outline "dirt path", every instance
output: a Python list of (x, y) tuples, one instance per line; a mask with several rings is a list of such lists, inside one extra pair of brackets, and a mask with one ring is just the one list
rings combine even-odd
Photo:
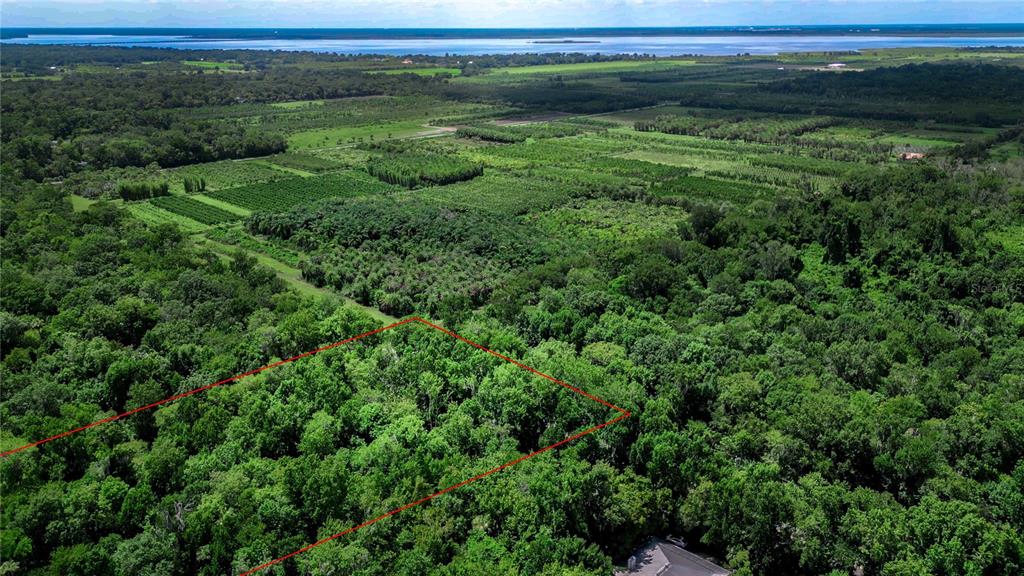
[(206, 237), (201, 234), (193, 235), (193, 240), (198, 244), (210, 249), (223, 258), (230, 258), (232, 253), (240, 249), (252, 256), (261, 264), (273, 270), (276, 275), (301, 294), (309, 295), (322, 296), (343, 301), (347, 304), (360, 310), (383, 324), (391, 324), (399, 319), (386, 314), (375, 308), (363, 305), (328, 288), (320, 288), (302, 279), (301, 271), (267, 255), (249, 250), (240, 247), (219, 242)]

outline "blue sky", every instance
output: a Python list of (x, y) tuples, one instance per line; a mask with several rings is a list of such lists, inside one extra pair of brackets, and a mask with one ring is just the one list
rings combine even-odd
[(547, 27), (600, 26), (687, 26), (720, 25), (946, 23), (1024, 22), (1024, 0), (0, 0), (0, 26), (151, 26), (214, 27)]

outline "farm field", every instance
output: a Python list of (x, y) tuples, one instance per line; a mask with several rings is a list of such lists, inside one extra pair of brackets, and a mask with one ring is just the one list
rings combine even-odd
[(150, 203), (161, 209), (196, 221), (208, 225), (218, 224), (238, 219), (239, 215), (210, 204), (189, 197), (175, 196), (168, 196), (153, 199)]
[(336, 170), (345, 167), (344, 163), (335, 162), (328, 159), (307, 154), (293, 153), (281, 153), (267, 158), (268, 162), (277, 167), (293, 170), (308, 175)]
[(206, 204), (241, 217), (246, 217), (251, 215), (252, 211), (239, 206), (222, 201), (203, 194), (194, 194), (189, 196), (190, 199)]
[(286, 110), (291, 110), (320, 107), (325, 105), (325, 100), (321, 99), (314, 100), (302, 100), (296, 101), (274, 102), (270, 104), (271, 107)]
[[(337, 293), (330, 289), (315, 286), (303, 279), (302, 271), (292, 265), (295, 255), (258, 241), (234, 229), (221, 229), (215, 232), (209, 230), (205, 236), (199, 238), (197, 242), (212, 249), (229, 262), (240, 249), (252, 255), (259, 264), (275, 272), (277, 276), (298, 292), (307, 296), (343, 301), (345, 305), (356, 309), (384, 324), (396, 323), (399, 319), (385, 314), (372, 307), (364, 306), (353, 300), (339, 297)], [(227, 239), (221, 234), (228, 234)]]
[(387, 140), (435, 133), (438, 131), (416, 121), (404, 121), (400, 122), (308, 130), (291, 134), (288, 139), (289, 147), (295, 150), (336, 147), (360, 142), (378, 140)]
[(225, 62), (210, 60), (185, 60), (181, 62), (185, 66), (189, 66), (208, 70), (229, 71), (241, 71), (243, 67), (241, 64), (230, 62)]
[(154, 204), (147, 202), (140, 202), (126, 204), (126, 209), (133, 216), (146, 223), (152, 225), (156, 225), (171, 224), (179, 227), (183, 232), (190, 233), (195, 233), (205, 230), (207, 226), (196, 220), (168, 210), (163, 209)]
[(287, 178), (288, 174), (273, 168), (258, 160), (227, 160), (218, 162), (198, 164), (176, 168), (165, 171), (165, 176), (170, 184), (170, 188), (173, 193), (184, 193), (184, 181), (189, 178), (198, 179), (203, 181), (207, 190), (214, 190)]
[(413, 68), (399, 69), (377, 70), (367, 71), (372, 74), (387, 74), (391, 75), (398, 74), (413, 74), (423, 76), (432, 76), (440, 74), (445, 74), (455, 76), (461, 74), (461, 68), (443, 67), (428, 67), (424, 68)]
[(574, 244), (579, 241), (604, 243), (612, 245), (626, 239), (634, 241), (658, 237), (674, 229), (688, 215), (684, 209), (674, 206), (650, 206), (606, 200), (588, 200), (548, 211), (535, 213), (530, 217), (540, 229), (552, 236), (572, 239)]
[[(653, 538), (677, 536), (736, 576), (799, 574), (887, 576), (1014, 574), (1024, 572), (1024, 434), (1024, 226), (1024, 52), (1013, 49), (903, 49), (850, 52), (662, 58), (564, 54), (461, 55), (400, 57), (257, 50), (220, 51), (4, 44), (0, 288), (0, 574), (117, 576), (242, 575), (608, 576)], [(499, 357), (420, 324), (416, 317), (478, 343)], [(580, 403), (576, 389), (609, 402)]]
[(646, 61), (626, 62), (620, 61), (543, 65), (515, 67), (506, 68), (498, 71), (498, 74), (509, 74), (513, 75), (526, 74), (568, 74), (594, 72), (656, 72), (680, 66), (693, 66), (698, 64), (695, 60), (664, 59), (653, 62)]
[(283, 210), (295, 205), (330, 198), (383, 194), (394, 189), (389, 185), (381, 182), (362, 172), (351, 171), (306, 178), (294, 178), (268, 183), (237, 187), (218, 191), (207, 194), (213, 199), (224, 202), (252, 211), (264, 211)]
[(417, 194), (421, 197), (434, 201), (444, 206), (465, 208), (490, 212), (509, 214), (525, 214), (564, 203), (571, 194), (570, 185), (514, 175), (486, 175), (469, 182), (429, 188)]

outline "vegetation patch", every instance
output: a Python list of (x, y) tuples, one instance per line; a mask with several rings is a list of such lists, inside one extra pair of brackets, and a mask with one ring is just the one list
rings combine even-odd
[(167, 182), (123, 182), (117, 185), (117, 196), (126, 201), (133, 201), (142, 200), (169, 195), (169, 186)]
[(378, 306), (385, 313), (400, 317), (422, 309), (435, 312), (483, 304), (494, 289), (513, 269), (538, 260), (542, 253), (537, 238), (516, 219), (506, 216), (440, 207), (415, 197), (401, 200), (381, 197), (372, 197), (343, 202), (336, 199), (317, 204), (299, 206), (280, 214), (255, 214), (248, 220), (248, 228), (252, 233), (288, 241), (311, 256), (303, 268), (304, 277), (315, 284), (333, 286), (363, 304)]
[(457, 136), (501, 143), (510, 143), (523, 142), (530, 138), (556, 138), (581, 134), (589, 128), (579, 124), (558, 122), (552, 123), (546, 122), (542, 123), (512, 126), (502, 126), (482, 124), (460, 127), (456, 133)]
[(394, 139), (412, 136), (429, 131), (420, 121), (403, 121), (401, 122), (378, 123), (356, 126), (346, 126), (308, 130), (291, 134), (288, 138), (289, 149), (297, 150), (323, 148), (360, 143)]
[(207, 194), (212, 198), (242, 207), (254, 212), (275, 211), (283, 211), (296, 205), (334, 197), (352, 197), (381, 194), (395, 189), (371, 177), (364, 172), (347, 171), (308, 178), (292, 178), (279, 181), (223, 190)]
[(371, 74), (387, 74), (391, 75), (400, 74), (412, 74), (422, 76), (428, 76), (443, 75), (458, 76), (463, 71), (459, 68), (449, 67), (428, 67), (426, 68), (406, 68), (402, 69), (372, 70), (367, 72)]
[(548, 180), (518, 176), (488, 174), (467, 182), (429, 188), (417, 193), (444, 206), (475, 209), (486, 212), (494, 212), (508, 214), (524, 214), (553, 207), (568, 200), (577, 186), (570, 184), (554, 185)]
[(637, 240), (660, 236), (676, 229), (678, 223), (686, 218), (686, 210), (672, 206), (655, 206), (632, 202), (599, 199), (581, 201), (572, 206), (563, 207), (532, 215), (528, 220), (534, 223), (549, 236), (568, 239), (570, 244), (577, 245), (581, 242), (594, 241), (607, 245), (627, 240)]
[(495, 70), (493, 74), (509, 74), (513, 75), (526, 74), (570, 74), (574, 73), (640, 71), (649, 72), (667, 69), (679, 66), (693, 66), (697, 62), (693, 60), (679, 60), (665, 59), (656, 61), (615, 61), (591, 62), (564, 64), (558, 64), (512, 67)]
[(1010, 254), (1019, 257), (1024, 257), (1024, 226), (1013, 226), (999, 230), (989, 232), (987, 236), (990, 240), (996, 243)]
[(267, 158), (268, 161), (276, 165), (312, 173), (321, 173), (339, 169), (345, 167), (344, 164), (319, 156), (315, 156), (310, 154), (294, 153), (284, 153), (276, 155)]
[(190, 197), (176, 196), (166, 196), (153, 199), (150, 203), (162, 209), (194, 220), (203, 224), (213, 225), (240, 219), (240, 215), (194, 199)]
[(683, 176), (655, 184), (651, 191), (657, 196), (680, 196), (700, 200), (714, 200), (745, 204), (759, 198), (769, 199), (777, 195), (778, 191), (768, 187), (742, 182), (690, 176)]
[(410, 189), (425, 186), (450, 184), (475, 178), (483, 174), (483, 168), (481, 164), (459, 158), (434, 154), (390, 153), (371, 157), (367, 163), (367, 171), (372, 175), (389, 184), (399, 185)]
[(240, 64), (232, 62), (226, 62), (210, 60), (183, 60), (182, 65), (204, 69), (219, 70), (240, 70), (244, 67)]
[(187, 233), (194, 233), (206, 230), (207, 226), (195, 220), (161, 208), (150, 202), (138, 202), (125, 205), (125, 209), (134, 217), (151, 226), (172, 225)]
[(245, 160), (247, 161), (225, 161), (192, 165), (164, 171), (171, 184), (171, 190), (177, 192), (188, 192), (185, 186), (185, 181), (190, 180), (204, 182), (204, 191), (211, 191), (282, 179), (289, 176), (258, 161)]

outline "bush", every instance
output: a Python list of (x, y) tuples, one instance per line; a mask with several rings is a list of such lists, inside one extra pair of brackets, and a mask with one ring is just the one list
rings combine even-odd
[(458, 158), (429, 154), (387, 154), (389, 155), (372, 157), (367, 163), (367, 171), (372, 175), (387, 183), (400, 185), (410, 189), (422, 186), (450, 184), (475, 178), (483, 174), (483, 165)]
[(141, 182), (123, 182), (118, 185), (117, 192), (119, 197), (126, 201), (130, 201), (143, 200), (156, 197), (169, 195), (169, 186), (166, 181), (157, 183)]

